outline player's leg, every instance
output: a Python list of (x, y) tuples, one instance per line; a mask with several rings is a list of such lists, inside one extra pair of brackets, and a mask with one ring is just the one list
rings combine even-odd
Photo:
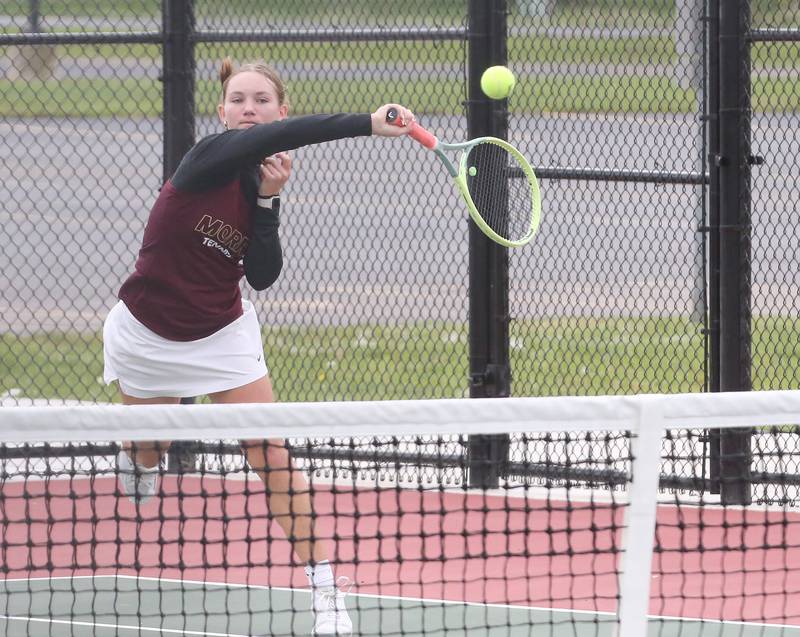
[[(271, 513), (292, 543), (298, 558), (304, 563), (313, 563), (327, 559), (324, 546), (314, 540), (311, 498), (308, 484), (303, 474), (294, 467), (282, 439), (241, 441), (249, 464), (267, 486)], [(273, 392), (270, 377), (266, 376), (244, 386), (210, 395), (211, 400), (216, 403), (240, 403), (273, 402)]]
[[(325, 545), (315, 537), (312, 504), (309, 485), (303, 473), (294, 466), (284, 441), (279, 439), (241, 441), (249, 464), (267, 486), (271, 514), (276, 519), (291, 542), (297, 556), (306, 565), (306, 573), (313, 590), (314, 634), (350, 634), (352, 626), (344, 601), (345, 592), (337, 588)], [(238, 388), (210, 395), (213, 402), (218, 403), (274, 402), (272, 386), (268, 375), (258, 380)]]
[[(117, 459), (119, 481), (121, 491), (137, 504), (142, 504), (149, 500), (156, 492), (159, 467), (162, 458), (169, 446), (169, 441), (125, 441)], [(180, 398), (166, 397), (149, 398), (145, 399), (133, 397), (120, 390), (121, 400), (124, 405), (161, 404), (176, 404), (180, 403)]]

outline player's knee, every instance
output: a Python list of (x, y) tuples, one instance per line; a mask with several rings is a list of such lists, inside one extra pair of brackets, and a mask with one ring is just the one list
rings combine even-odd
[(289, 453), (284, 439), (262, 439), (260, 440), (245, 440), (240, 443), (252, 468), (256, 470), (267, 470), (289, 466)]

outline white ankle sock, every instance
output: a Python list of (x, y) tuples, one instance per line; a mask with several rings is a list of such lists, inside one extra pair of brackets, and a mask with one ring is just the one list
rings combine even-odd
[(331, 587), (335, 585), (332, 568), (328, 560), (324, 560), (313, 564), (308, 564), (305, 568), (305, 572), (308, 578), (309, 584), (312, 588), (322, 588)]

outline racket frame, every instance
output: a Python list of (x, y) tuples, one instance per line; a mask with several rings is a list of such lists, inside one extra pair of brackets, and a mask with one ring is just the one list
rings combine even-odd
[[(409, 136), (426, 148), (433, 151), (443, 164), (454, 181), (467, 206), (471, 218), (483, 233), (497, 243), (506, 247), (520, 247), (530, 242), (538, 230), (541, 218), (541, 199), (538, 181), (532, 168), (526, 158), (513, 146), (506, 141), (496, 137), (484, 136), (460, 143), (443, 143), (429, 131), (414, 121), (409, 132)], [(483, 143), (492, 143), (502, 148), (516, 159), (531, 189), (531, 201), (532, 207), (529, 227), (527, 233), (519, 239), (508, 239), (496, 233), (482, 217), (470, 195), (467, 179), (468, 172), (467, 159), (472, 148)], [(447, 156), (445, 152), (461, 152), (457, 169)], [(397, 124), (397, 109), (391, 108), (387, 114), (387, 122)]]
[[(477, 138), (461, 143), (446, 143), (439, 141), (432, 149), (445, 166), (454, 181), (468, 208), (470, 216), (482, 232), (495, 242), (506, 247), (521, 247), (530, 242), (538, 230), (541, 218), (541, 201), (538, 181), (532, 168), (524, 156), (513, 146), (506, 141), (499, 138), (486, 136)], [(469, 192), (468, 181), (468, 157), (472, 148), (483, 143), (490, 143), (500, 147), (514, 157), (523, 173), (522, 178), (526, 179), (531, 189), (531, 203), (532, 207), (529, 228), (525, 235), (517, 239), (510, 239), (502, 236), (495, 232), (484, 219), (477, 208)], [(457, 169), (444, 152), (461, 152)]]

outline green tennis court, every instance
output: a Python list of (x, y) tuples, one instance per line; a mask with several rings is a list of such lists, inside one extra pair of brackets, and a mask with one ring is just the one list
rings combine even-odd
[[(245, 636), (256, 635), (299, 635), (311, 633), (310, 596), (308, 590), (220, 585), (129, 577), (99, 576), (89, 577), (8, 581), (4, 583), (3, 626), (8, 637), (95, 635), (105, 637), (121, 634), (165, 634)], [(585, 613), (558, 612), (510, 606), (473, 604), (391, 597), (351, 594), (348, 599), (356, 635), (433, 635), (490, 634), (529, 635), (531, 625), (556, 623), (558, 634), (611, 635), (611, 616)], [(599, 633), (596, 621), (603, 626)]]
[[(208, 583), (108, 575), (104, 576), (9, 580), (2, 583), (0, 624), (6, 637), (110, 637), (118, 635), (186, 635), (209, 636), (296, 635), (311, 634), (308, 590), (212, 584)], [(613, 614), (523, 607), (510, 605), (465, 603), (439, 600), (352, 594), (348, 597), (356, 635), (530, 635), (538, 626), (554, 637), (612, 636), (615, 625)], [(698, 637), (710, 635), (721, 637), (800, 637), (800, 627), (664, 618), (650, 618), (650, 634), (664, 636)]]

